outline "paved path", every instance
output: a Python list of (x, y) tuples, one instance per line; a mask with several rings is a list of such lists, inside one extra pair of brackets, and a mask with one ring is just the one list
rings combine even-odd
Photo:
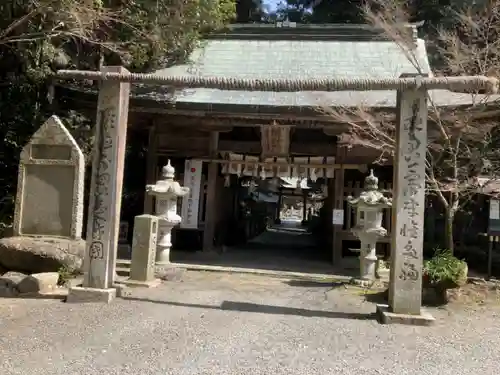
[(373, 304), (364, 301), (357, 289), (318, 284), (245, 275), (187, 272), (181, 282), (169, 282), (155, 289), (135, 291), (131, 299), (114, 301), (111, 305), (90, 304), (76, 305), (62, 303), (56, 300), (0, 300), (0, 374), (46, 375), (98, 374), (143, 375), (250, 374), (358, 375), (371, 374), (400, 375), (406, 374), (478, 375), (500, 374), (500, 309), (496, 306), (459, 312), (443, 310), (432, 311), (439, 323), (434, 327), (382, 326), (372, 320)]
[(330, 256), (331, 250), (319, 249), (314, 236), (301, 227), (299, 222), (288, 222), (284, 221), (281, 225), (277, 225), (255, 237), (245, 244), (227, 249), (226, 253), (220, 254), (197, 252), (190, 252), (172, 251), (173, 262), (180, 263), (214, 265), (219, 266), (299, 272), (334, 274), (343, 274), (347, 272), (343, 269), (332, 267)]

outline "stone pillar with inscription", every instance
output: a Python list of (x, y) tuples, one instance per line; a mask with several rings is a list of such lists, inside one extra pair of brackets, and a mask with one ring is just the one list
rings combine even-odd
[(130, 272), (130, 277), (122, 284), (133, 287), (154, 287), (160, 284), (160, 280), (155, 278), (155, 266), (158, 228), (159, 220), (156, 216), (145, 214), (136, 216), (134, 222), (134, 229), (132, 247), (132, 256)]
[[(109, 303), (116, 295), (114, 283), (119, 227), (126, 138), (130, 87), (129, 83), (103, 79), (100, 83), (94, 140), (93, 158), (86, 242), (86, 252), (84, 258), (84, 280), (82, 286), (70, 288), (67, 302), (101, 301)], [(106, 73), (111, 72), (125, 74), (129, 72), (123, 67), (104, 67), (101, 72)]]
[(156, 198), (156, 215), (159, 219), (158, 237), (156, 263), (159, 265), (168, 265), (170, 262), (171, 234), (172, 228), (181, 223), (181, 218), (177, 213), (177, 198), (186, 196), (189, 192), (189, 188), (183, 187), (176, 181), (174, 181), (175, 171), (169, 160), (167, 165), (162, 168), (162, 179), (156, 182), (156, 184), (146, 186), (146, 192)]
[(392, 217), (393, 223), (392, 227), (391, 260), (389, 294), (389, 305), (377, 305), (377, 313), (382, 323), (395, 323), (419, 325), (429, 325), (434, 321), (433, 317), (421, 309), (422, 284), (424, 220), (426, 159), (427, 143), (427, 91), (422, 89), (398, 91), (397, 108), (398, 112), (396, 142), (397, 140), (394, 171), (394, 191)]

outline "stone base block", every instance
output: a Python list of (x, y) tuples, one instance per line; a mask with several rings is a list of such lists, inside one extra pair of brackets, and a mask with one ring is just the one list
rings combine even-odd
[(119, 282), (115, 282), (115, 284), (113, 284), (113, 286), (116, 290), (116, 296), (120, 298), (124, 298), (129, 297), (131, 296), (131, 292), (129, 287)]
[(91, 302), (110, 303), (116, 296), (116, 289), (114, 288), (101, 289), (95, 288), (90, 288), (79, 286), (74, 287), (70, 287), (66, 301), (66, 302), (71, 303), (82, 303)]
[(161, 280), (160, 279), (156, 279), (149, 281), (141, 281), (129, 279), (120, 282), (123, 284), (128, 287), (142, 287), (151, 288), (156, 287), (161, 284)]
[(421, 326), (429, 326), (433, 324), (435, 320), (430, 314), (422, 310), (421, 311), (420, 315), (400, 314), (395, 313), (391, 312), (388, 305), (382, 305), (380, 304), (376, 306), (376, 314), (378, 319), (381, 324), (399, 324)]
[(352, 284), (365, 288), (369, 288), (370, 287), (374, 284), (374, 280), (370, 280), (357, 278), (352, 278), (351, 281)]
[(172, 263), (169, 261), (156, 261), (155, 264), (155, 270), (160, 269), (164, 269), (172, 267)]

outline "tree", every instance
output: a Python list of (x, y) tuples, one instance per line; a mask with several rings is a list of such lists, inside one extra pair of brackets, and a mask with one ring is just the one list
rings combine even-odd
[[(484, 189), (500, 172), (500, 161), (498, 147), (498, 127), (494, 116), (498, 114), (496, 97), (486, 96), (479, 92), (466, 92), (471, 104), (464, 107), (438, 107), (434, 101), (433, 96), (429, 95), (429, 115), (428, 124), (429, 144), (427, 154), (427, 181), (426, 186), (428, 193), (434, 195), (442, 205), (446, 218), (445, 231), (446, 245), (452, 252), (454, 248), (453, 228), (454, 220), (458, 211), (464, 208), (480, 189)], [(500, 1), (496, 0), (477, 6), (455, 10), (455, 26), (453, 30), (437, 29), (435, 33), (436, 39), (431, 41), (441, 57), (441, 65), (434, 75), (475, 75), (498, 76), (500, 65), (499, 57)], [(339, 110), (326, 109), (335, 119), (351, 124), (351, 135), (353, 140), (367, 146), (381, 151), (381, 161), (394, 157), (395, 147), (395, 113), (384, 113), (361, 107), (355, 108), (343, 108)], [(426, 74), (414, 53), (412, 37), (407, 26), (410, 12), (397, 1), (382, 0), (377, 5), (377, 12), (369, 5), (364, 8), (365, 17), (373, 25), (384, 30), (386, 36), (396, 43), (415, 67), (422, 74)], [(489, 176), (485, 183), (478, 178), (484, 175)]]
[[(277, 12), (283, 17), (288, 17), (291, 21), (318, 24), (336, 23), (339, 24), (361, 24), (365, 23), (365, 17), (363, 6), (367, 1), (361, 0), (285, 0)], [(423, 30), (427, 33), (431, 33), (439, 26), (445, 26), (450, 29), (453, 25), (452, 8), (451, 0), (414, 0), (407, 2), (403, 2), (408, 8), (408, 20), (413, 22), (418, 21), (424, 21)], [(372, 10), (380, 5), (379, 3), (369, 2), (371, 6)], [(454, 5), (458, 4), (455, 0)]]
[[(123, 64), (134, 70), (147, 70), (174, 63), (188, 54), (202, 33), (222, 27), (234, 16), (235, 0), (124, 0), (117, 2), (106, 0), (18, 0), (10, 4), (0, 6), (0, 11), (7, 16), (0, 21), (0, 46), (14, 54), (21, 52), (33, 52), (38, 48), (48, 60), (59, 54), (58, 62), (76, 66), (81, 65), (95, 66), (107, 61)], [(60, 54), (68, 54), (66, 61)]]
[[(0, 99), (0, 136), (3, 142), (0, 152), (0, 183), (3, 193), (0, 203), (0, 224), (9, 225), (12, 217), (19, 153), (35, 130), (52, 114), (54, 109), (50, 102), (51, 75), (55, 69), (63, 68), (98, 69), (103, 65), (123, 65), (134, 71), (148, 71), (184, 60), (196, 45), (202, 34), (222, 27), (235, 16), (235, 0), (13, 0), (0, 2)], [(77, 112), (65, 114), (70, 130), (91, 129), (90, 121)], [(84, 136), (80, 139), (86, 143), (89, 138)], [(88, 131), (79, 133), (86, 135)]]
[(361, 7), (363, 0), (287, 0), (279, 7), (278, 12), (282, 18), (286, 17), (293, 22), (298, 22), (318, 24), (334, 23), (345, 24), (359, 24), (364, 23), (363, 13)]
[(259, 22), (263, 21), (266, 16), (265, 8), (262, 0), (237, 0), (236, 7), (236, 23), (246, 23)]

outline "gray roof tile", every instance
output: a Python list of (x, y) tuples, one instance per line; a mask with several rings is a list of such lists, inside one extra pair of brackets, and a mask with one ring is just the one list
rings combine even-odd
[[(405, 73), (416, 73), (417, 69), (400, 47), (394, 42), (367, 35), (365, 28), (359, 27), (366, 32), (358, 38), (354, 35), (346, 39), (346, 33), (356, 28), (351, 26), (349, 30), (341, 25), (318, 29), (320, 38), (315, 38), (314, 33), (303, 33), (304, 30), (289, 30), (261, 27), (254, 29), (254, 39), (251, 33), (232, 34), (213, 37), (203, 42), (202, 46), (193, 52), (189, 64), (179, 65), (157, 71), (159, 75), (221, 77), (254, 79), (277, 78), (396, 78)], [(396, 93), (391, 91), (356, 92), (352, 91), (334, 92), (302, 92), (294, 93), (227, 91), (208, 89), (190, 89), (177, 91), (174, 100), (177, 106), (191, 105), (211, 107), (215, 106), (288, 107), (333, 106), (356, 106), (360, 104), (372, 107), (395, 107)], [(453, 93), (443, 90), (437, 90), (431, 93), (436, 104), (441, 106), (466, 104), (470, 102), (470, 95)], [(427, 56), (425, 42), (419, 38), (414, 52), (421, 70), (427, 73), (431, 72)], [(161, 100), (162, 95), (157, 92), (156, 99)], [(172, 100), (171, 93), (163, 98)], [(289, 32), (281, 37), (284, 31)], [(273, 30), (279, 32), (273, 35)]]

